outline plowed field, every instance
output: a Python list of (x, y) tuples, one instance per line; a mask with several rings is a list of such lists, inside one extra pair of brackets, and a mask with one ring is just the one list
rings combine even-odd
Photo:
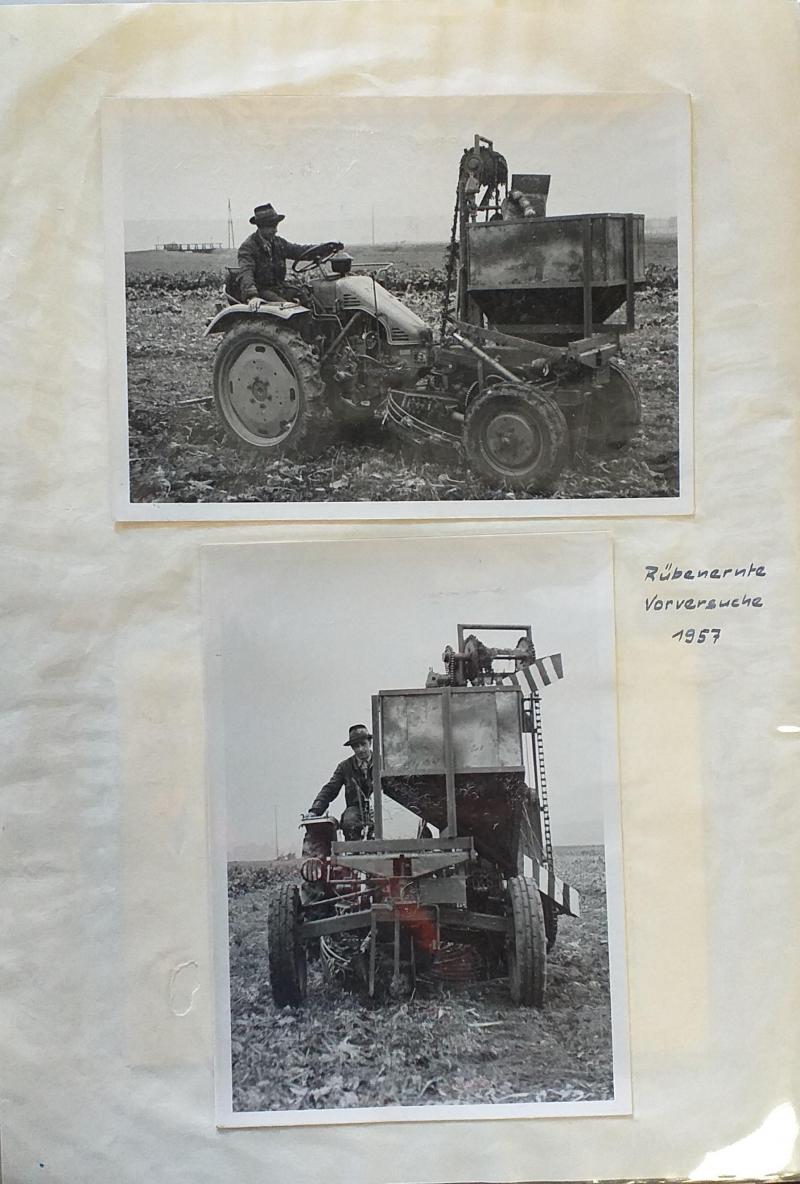
[[(127, 341), (131, 497), (134, 502), (321, 502), (516, 499), (535, 496), (492, 487), (479, 480), (458, 451), (421, 449), (393, 437), (377, 423), (355, 433), (323, 410), (298, 457), (244, 457), (223, 433), (210, 400), (213, 359), (219, 337), (203, 338), (204, 327), (219, 305), (220, 273), (229, 256), (172, 256), (162, 251), (138, 253), (127, 259)], [(608, 457), (585, 457), (563, 473), (554, 498), (663, 497), (675, 495), (678, 485), (678, 294), (674, 244), (648, 245), (648, 282), (637, 296), (637, 330), (623, 338), (624, 361), (639, 387), (643, 406), (642, 427), (625, 452)], [(380, 280), (434, 327), (440, 316), (443, 279), (441, 247), (429, 247), (427, 260), (418, 244), (411, 264), (395, 258)]]
[(610, 1098), (613, 1093), (608, 950), (603, 853), (600, 847), (556, 849), (556, 868), (581, 894), (582, 918), (561, 918), (557, 945), (548, 958), (548, 988), (543, 1011), (512, 1006), (506, 979), (419, 985), (411, 1000), (375, 1002), (326, 978), (318, 961), (310, 964), (308, 998), (303, 1008), (275, 1008), (269, 987), (266, 913), (269, 897), (282, 880), (297, 878), (297, 861), (229, 865), (229, 900), (233, 1099), (237, 1112), (450, 1104), (588, 1101)]

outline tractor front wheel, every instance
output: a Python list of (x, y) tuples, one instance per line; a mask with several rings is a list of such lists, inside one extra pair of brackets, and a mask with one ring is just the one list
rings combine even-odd
[(495, 484), (500, 482), (516, 489), (549, 489), (555, 484), (565, 464), (568, 454), (568, 427), (562, 411), (547, 393), (534, 387), (509, 382), (496, 384), (485, 390), (468, 405), (464, 425), (464, 444), (468, 458), (475, 469)]
[(546, 983), (546, 943), (545, 926), (540, 892), (534, 881), (521, 875), (508, 880), (508, 897), (512, 930), (509, 940), (508, 957), (509, 983), (512, 1001), (519, 1006), (542, 1008), (544, 1002)]
[(225, 335), (216, 352), (213, 375), (213, 391), (216, 408), (226, 432), (237, 445), (247, 451), (268, 455), (296, 449), (305, 434), (311, 408), (322, 395), (323, 387), (316, 358), (312, 349), (295, 330), (255, 314), (243, 319)]
[(307, 960), (306, 949), (301, 937), (302, 921), (302, 910), (299, 891), (295, 885), (282, 884), (269, 903), (267, 922), (268, 926), (268, 957), (270, 981), (274, 1003), (278, 1006), (299, 1006), (304, 1002), (307, 990)]

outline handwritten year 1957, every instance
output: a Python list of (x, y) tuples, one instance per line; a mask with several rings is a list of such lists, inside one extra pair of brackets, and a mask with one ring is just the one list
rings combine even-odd
[(711, 640), (710, 644), (715, 644), (719, 641), (721, 633), (721, 628), (710, 628), (706, 627), (698, 629), (691, 627), (680, 629), (672, 634), (672, 638), (687, 644), (702, 644), (707, 642), (710, 637)]

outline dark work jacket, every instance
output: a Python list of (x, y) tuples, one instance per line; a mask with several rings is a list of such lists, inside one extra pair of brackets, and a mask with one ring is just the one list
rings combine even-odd
[(332, 776), (322, 788), (312, 804), (310, 812), (316, 814), (324, 814), (344, 786), (347, 807), (358, 806), (363, 802), (365, 816), (373, 787), (371, 762), (362, 773), (354, 755), (338, 764)]
[(297, 259), (307, 251), (312, 249), (315, 244), (300, 244), (292, 243), (276, 235), (271, 244), (266, 243), (257, 230), (240, 245), (238, 252), (239, 282), (241, 298), (246, 301), (264, 292), (282, 286), (286, 276), (286, 259)]

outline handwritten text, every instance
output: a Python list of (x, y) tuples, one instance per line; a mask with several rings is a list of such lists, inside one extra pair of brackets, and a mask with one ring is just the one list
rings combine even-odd
[(645, 565), (645, 580), (653, 582), (657, 580), (662, 582), (680, 580), (700, 580), (704, 579), (721, 580), (730, 578), (743, 579), (766, 576), (766, 567), (752, 562), (747, 565), (739, 567), (709, 568), (683, 568), (668, 561), (665, 565)]

